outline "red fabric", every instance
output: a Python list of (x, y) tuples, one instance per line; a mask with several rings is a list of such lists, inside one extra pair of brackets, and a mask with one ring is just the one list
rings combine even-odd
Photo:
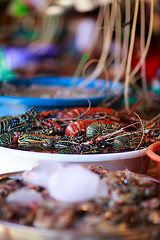
[[(160, 69), (160, 53), (152, 52), (151, 53), (147, 55), (146, 60), (146, 77), (148, 81), (152, 81), (150, 80), (154, 78), (157, 76), (157, 71), (159, 67)], [(132, 61), (131, 67), (132, 69), (133, 70), (135, 66), (136, 66), (139, 61), (139, 60), (138, 56), (133, 56)], [(141, 70), (140, 68), (139, 72), (140, 74)]]

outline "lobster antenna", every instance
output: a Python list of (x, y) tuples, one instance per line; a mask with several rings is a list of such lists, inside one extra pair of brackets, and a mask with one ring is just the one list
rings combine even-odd
[[(134, 123), (133, 123), (124, 127), (123, 127), (118, 130), (111, 133), (109, 133), (100, 137), (96, 137), (98, 138), (94, 140), (99, 141), (102, 139), (103, 139), (107, 137), (110, 137), (119, 133), (120, 133), (125, 129), (132, 126), (140, 123), (141, 122), (136, 122)], [(126, 132), (125, 134), (124, 134), (120, 136), (128, 135)]]
[[(90, 83), (92, 81), (96, 78), (102, 73), (102, 69), (104, 65), (105, 59), (107, 58), (108, 52), (108, 44), (111, 44), (110, 37), (109, 40), (106, 33), (105, 41), (104, 42), (102, 51), (101, 56), (99, 62), (96, 67), (92, 74), (87, 78), (85, 82), (81, 83), (80, 86), (83, 87)], [(113, 81), (113, 84), (119, 81), (123, 74), (125, 70), (126, 61), (128, 53), (129, 37), (129, 25), (126, 25), (124, 29), (123, 47), (122, 45), (123, 52), (122, 61), (119, 67), (118, 68), (116, 75)], [(112, 39), (113, 27), (113, 23), (115, 19), (117, 16), (114, 17), (111, 11), (110, 21), (108, 24), (109, 27), (107, 29), (110, 33), (108, 34), (112, 36), (111, 37)], [(128, 19), (130, 19), (130, 1), (126, 0), (125, 3), (126, 8), (125, 9), (126, 14), (125, 17), (125, 22), (128, 22)], [(121, 21), (121, 14), (122, 13), (118, 14), (119, 21)], [(116, 15), (118, 11), (116, 5), (115, 7)], [(117, 39), (120, 34), (121, 33), (117, 33)], [(116, 59), (118, 57), (120, 56), (116, 55)], [(121, 43), (120, 39), (119, 38), (119, 43)], [(107, 16), (105, 14), (105, 16), (107, 20)], [(116, 4), (117, 4), (117, 2), (113, 2)], [(105, 58), (104, 56), (105, 54)]]
[(142, 136), (140, 141), (138, 145), (135, 149), (136, 151), (138, 149), (142, 142), (144, 137), (144, 126), (141, 119), (137, 113), (135, 111), (134, 113), (138, 118), (140, 122), (142, 127), (141, 126), (142, 132)]
[[(145, 44), (145, 7), (144, 0), (141, 0), (140, 4), (141, 18), (141, 24), (140, 39), (140, 47), (141, 55), (142, 55), (144, 50)], [(146, 98), (148, 94), (147, 89), (146, 71), (145, 60), (142, 65), (141, 73), (142, 79), (142, 87), (144, 96), (146, 96)]]
[[(122, 95), (119, 90), (119, 94), (118, 94), (112, 99), (112, 96), (110, 96), (102, 100), (101, 105), (106, 107), (107, 108), (111, 107), (111, 106), (121, 98)], [(111, 99), (110, 101), (107, 100)]]
[(81, 114), (76, 118), (75, 119), (75, 120), (78, 119), (84, 115), (89, 111), (91, 107), (91, 103), (89, 99), (86, 97), (85, 99), (87, 100), (89, 105), (87, 110)]
[(114, 71), (115, 75), (117, 75), (119, 71), (120, 62), (121, 58), (121, 13), (120, 8), (117, 8), (117, 16), (115, 22), (115, 46), (114, 53), (115, 57), (114, 66)]
[(135, 6), (134, 15), (132, 27), (131, 36), (129, 51), (128, 55), (126, 68), (125, 81), (124, 95), (125, 103), (125, 107), (128, 112), (129, 110), (129, 104), (128, 97), (129, 89), (130, 77), (131, 63), (133, 52), (135, 37), (136, 26), (138, 14), (139, 4), (139, 0), (138, 0), (135, 2)]
[(103, 5), (101, 5), (99, 10), (97, 18), (93, 32), (91, 42), (89, 47), (86, 52), (87, 53), (84, 53), (74, 73), (73, 72), (73, 77), (75, 80), (75, 77), (79, 76), (81, 73), (83, 67), (86, 61), (87, 61), (91, 54), (95, 46), (99, 36), (100, 31), (99, 28), (102, 24), (102, 23), (104, 16), (104, 10)]
[(129, 115), (134, 112), (137, 108), (143, 104), (145, 99), (143, 98), (141, 98), (133, 105), (128, 113)]
[[(86, 70), (92, 63), (97, 62), (98, 64), (99, 60), (100, 59), (92, 59), (88, 61), (85, 65), (82, 71), (82, 77), (85, 78), (86, 78)], [(103, 67), (105, 75), (105, 79), (109, 79), (109, 74), (107, 69), (104, 65)], [(113, 57), (112, 55), (111, 55), (109, 63), (107, 65), (109, 64), (110, 66), (111, 61), (112, 63)], [(98, 95), (100, 95), (100, 93), (105, 87), (99, 92), (98, 91)]]
[(146, 56), (148, 52), (151, 40), (152, 33), (153, 27), (154, 10), (154, 0), (151, 0), (150, 14), (150, 18), (149, 31), (148, 36), (145, 47), (138, 64), (136, 66), (131, 73), (130, 77), (132, 78), (138, 71), (140, 68), (145, 59)]
[(145, 127), (147, 127), (153, 123), (154, 122), (158, 120), (158, 118), (160, 122), (160, 113), (157, 115), (152, 119), (148, 121), (145, 125)]
[[(128, 25), (126, 25), (124, 29), (124, 34), (122, 48), (122, 61), (120, 65), (116, 75), (113, 80), (113, 85), (120, 81), (120, 80), (122, 76), (125, 71), (126, 64), (128, 52), (129, 40), (130, 26)], [(130, 4), (130, 0), (126, 0), (125, 3), (125, 22), (128, 22), (130, 18), (130, 13), (131, 9)]]
[[(85, 99), (87, 100), (89, 105), (86, 111), (79, 115), (78, 117), (74, 118), (70, 118), (70, 120), (77, 120), (84, 115), (90, 110), (91, 106), (91, 101), (86, 97)], [(68, 121), (68, 119), (59, 119), (56, 121), (62, 121), (60, 120), (64, 121)], [(65, 125), (64, 123), (63, 126)]]
[(116, 15), (117, 6), (117, 2), (113, 2), (112, 6), (110, 19), (106, 35), (105, 40), (100, 58), (98, 63), (96, 67), (89, 77), (87, 78), (85, 82), (80, 83), (79, 86), (81, 88), (83, 88), (93, 81), (95, 79), (101, 74), (103, 69), (104, 63), (108, 55), (109, 49), (111, 44), (112, 34), (113, 36), (113, 31)]
[(62, 31), (64, 21), (62, 16), (55, 15), (57, 16), (52, 15), (50, 16), (45, 16), (47, 15), (43, 13), (44, 16), (43, 17), (44, 21), (43, 24), (41, 37), (39, 39), (35, 40), (28, 45), (28, 48), (32, 50), (30, 51), (36, 52), (42, 49), (43, 49), (43, 44), (49, 44), (51, 41), (55, 43), (59, 35), (60, 34), (56, 35), (57, 31), (59, 32)]
[[(107, 79), (110, 80), (109, 76), (109, 72), (108, 72), (107, 68), (109, 68), (109, 67), (113, 61), (114, 59), (114, 55), (111, 54), (109, 58), (107, 59), (106, 63), (103, 67), (106, 81)], [(104, 91), (109, 94), (110, 92), (110, 88), (106, 89), (106, 86), (104, 86), (98, 93), (97, 95), (101, 96), (104, 92)], [(107, 82), (106, 83), (107, 85)]]
[[(129, 74), (130, 70), (128, 66), (128, 72), (126, 73), (125, 86), (125, 94), (124, 92), (125, 100), (125, 106), (127, 111), (129, 111), (128, 95), (128, 91), (129, 83), (130, 79), (133, 79), (135, 75), (138, 71), (144, 62), (149, 49), (150, 44), (151, 40), (152, 33), (153, 27), (154, 7), (154, 0), (149, 0), (151, 1), (150, 12), (150, 19), (149, 30), (148, 37), (146, 43), (146, 45), (143, 50), (143, 41), (144, 39), (141, 39), (141, 53), (141, 57), (138, 63), (131, 73), (130, 72)], [(142, 77), (143, 81), (142, 84), (144, 95), (145, 93), (147, 97), (147, 89), (145, 77), (144, 73), (145, 69), (145, 67), (142, 68), (143, 73)], [(144, 37), (143, 36), (144, 28), (143, 30), (144, 25), (143, 18), (144, 20), (143, 8), (143, 4), (142, 2), (141, 11), (141, 38)], [(140, 1), (138, 0), (137, 0), (136, 4)], [(136, 10), (136, 6), (135, 7), (135, 11), (137, 11), (139, 10)], [(132, 40), (132, 35), (131, 37), (131, 42)], [(130, 73), (130, 77), (129, 75)], [(137, 7), (138, 9), (138, 6)], [(132, 28), (133, 30), (133, 27)], [(128, 64), (129, 66), (129, 63)]]
[[(123, 136), (128, 136), (138, 132), (137, 131), (134, 131), (134, 132), (125, 132), (122, 134), (119, 135), (121, 137), (123, 137)], [(109, 140), (115, 140), (117, 136), (113, 136), (113, 135), (115, 135), (116, 133), (119, 133), (118, 131), (120, 130), (116, 131), (116, 132), (114, 132), (115, 134), (110, 133), (110, 136), (113, 136), (113, 137), (109, 138)], [(122, 131), (119, 132), (121, 133)], [(108, 136), (108, 137), (110, 137)], [(102, 139), (102, 138), (100, 140)], [(109, 135), (109, 134), (108, 135)], [(107, 135), (106, 135), (107, 136)], [(102, 137), (103, 137), (103, 136)]]

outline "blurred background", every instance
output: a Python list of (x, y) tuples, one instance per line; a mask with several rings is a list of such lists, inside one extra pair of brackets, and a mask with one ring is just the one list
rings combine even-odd
[[(77, 9), (73, 2), (75, 1), (65, 0), (61, 1), (33, 0), (0, 0), (0, 20), (1, 24), (0, 29), (0, 45), (1, 63), (3, 63), (3, 70), (1, 66), (1, 79), (11, 77), (9, 72), (15, 73), (19, 77), (27, 78), (37, 76), (55, 75), (66, 76), (72, 76), (83, 53), (87, 48), (91, 39), (91, 36), (97, 16), (98, 10), (98, 4), (90, 6), (83, 9), (83, 4), (85, 5), (82, 0), (82, 8), (77, 5)], [(101, 45), (97, 41), (96, 49), (93, 55), (98, 56)]]
[[(100, 5), (104, 1), (88, 0), (84, 1), (70, 0), (50, 0), (0, 0), (0, 50), (1, 72), (1, 78), (8, 78), (11, 72), (19, 77), (31, 77), (39, 75), (59, 75), (63, 76), (68, 75), (73, 75), (80, 60), (83, 54), (86, 50), (91, 42), (92, 34), (97, 17)], [(159, 0), (155, 0), (154, 22), (152, 39), (149, 52), (147, 56), (146, 65), (146, 73), (148, 82), (158, 77), (160, 64), (160, 4)], [(103, 29), (100, 28), (101, 34), (96, 44), (93, 52), (91, 58), (98, 59), (101, 53), (102, 47), (102, 41)], [(132, 65), (134, 66), (138, 58), (139, 48), (139, 35), (137, 29), (135, 47)], [(146, 2), (145, 6), (146, 10), (146, 25), (148, 24), (149, 20), (148, 20), (150, 4)], [(121, 11), (124, 11), (122, 0), (121, 7)], [(136, 26), (140, 25), (139, 18)], [(94, 63), (91, 67), (94, 68)]]
[[(95, 68), (101, 56), (104, 44), (103, 41), (106, 28), (105, 23), (105, 18), (103, 24), (97, 25), (98, 37), (95, 42), (92, 51), (88, 51), (91, 45), (93, 34), (97, 21), (101, 22), (100, 15), (101, 8), (105, 9), (105, 4), (109, 4), (110, 0), (18, 0), (0, 0), (0, 80), (1, 84), (15, 78), (24, 78), (28, 79), (38, 76), (88, 76)], [(160, 95), (160, 86), (160, 0), (154, 0), (154, 16), (152, 36), (149, 49), (145, 63), (145, 74), (148, 86)], [(140, 58), (140, 29), (141, 19), (138, 15), (135, 37), (135, 41), (131, 65), (131, 69), (134, 69)], [(131, 13), (128, 22), (125, 21), (125, 0), (123, 1), (117, 1), (117, 5), (120, 11), (122, 22), (120, 26), (122, 35), (123, 35), (125, 27), (133, 23), (133, 19), (135, 0), (130, 0), (131, 6)], [(105, 72), (104, 70), (98, 77), (101, 79), (113, 79), (117, 73), (111, 58), (110, 63), (110, 68)], [(145, 1), (145, 35), (147, 36), (149, 29), (151, 0)], [(111, 56), (115, 49), (114, 34), (113, 30), (113, 37), (109, 49), (109, 56)], [(90, 60), (90, 63), (86, 66), (80, 62), (83, 60), (85, 61)], [(120, 81), (124, 82), (124, 72), (120, 77)], [(139, 77), (137, 85), (141, 87), (141, 77)], [(0, 95), (4, 95), (3, 90)], [(137, 72), (140, 73), (141, 69)]]

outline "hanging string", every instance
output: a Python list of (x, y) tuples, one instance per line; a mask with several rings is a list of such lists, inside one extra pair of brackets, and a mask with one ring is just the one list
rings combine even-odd
[(104, 16), (104, 9), (103, 5), (101, 5), (99, 10), (96, 22), (94, 28), (91, 40), (91, 42), (89, 47), (84, 54), (83, 54), (81, 59), (74, 73), (73, 74), (74, 82), (76, 78), (76, 77), (80, 76), (81, 73), (84, 65), (85, 63), (89, 58), (95, 47), (95, 46), (97, 43), (99, 36), (100, 30), (99, 28), (102, 24)]
[[(144, 50), (145, 44), (145, 4), (144, 0), (141, 0), (140, 3), (141, 20), (141, 24), (140, 39), (140, 45), (141, 57), (142, 55)], [(146, 98), (148, 96), (147, 87), (146, 73), (146, 69), (145, 60), (142, 65), (141, 73), (142, 79), (142, 84), (143, 94)]]
[(114, 1), (113, 4), (111, 6), (111, 12), (110, 19), (106, 35), (105, 40), (100, 58), (98, 63), (94, 70), (91, 74), (86, 80), (86, 81), (80, 83), (79, 86), (80, 88), (84, 88), (85, 87), (98, 77), (103, 71), (103, 67), (107, 57), (108, 57), (108, 55), (111, 43), (113, 32), (115, 21), (117, 9), (117, 5)]
[(124, 97), (125, 101), (125, 105), (126, 111), (129, 111), (129, 104), (128, 97), (129, 89), (130, 77), (131, 63), (133, 52), (135, 37), (136, 26), (138, 14), (139, 4), (139, 0), (136, 0), (135, 5), (134, 15), (132, 27), (131, 36), (129, 51), (128, 56), (126, 69), (125, 80)]
[[(118, 81), (119, 82), (122, 77), (122, 75), (123, 75), (125, 71), (127, 58), (128, 54), (129, 42), (130, 26), (130, 25), (127, 24), (124, 28), (124, 34), (122, 48), (122, 61), (118, 69), (118, 71), (116, 75), (113, 80), (113, 87), (115, 83), (116, 85)], [(125, 3), (125, 22), (128, 22), (130, 18), (130, 14), (131, 10), (130, 1), (126, 0)]]
[(114, 69), (114, 74), (116, 75), (118, 74), (118, 70), (120, 65), (121, 59), (121, 15), (120, 8), (117, 7), (117, 15), (115, 23), (115, 48), (114, 50), (115, 54)]
[(146, 43), (146, 45), (144, 49), (143, 54), (142, 54), (138, 64), (136, 66), (131, 73), (130, 77), (132, 78), (139, 70), (143, 62), (144, 62), (149, 49), (152, 35), (153, 28), (154, 12), (154, 0), (151, 0), (150, 13), (150, 21), (149, 26), (148, 37)]

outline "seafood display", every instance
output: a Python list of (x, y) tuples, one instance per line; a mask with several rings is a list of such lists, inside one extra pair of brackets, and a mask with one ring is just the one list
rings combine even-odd
[[(160, 186), (158, 180), (134, 173), (128, 170), (121, 171), (117, 170), (107, 170), (100, 166), (95, 167), (90, 165), (85, 166), (75, 165), (65, 166), (53, 163), (49, 161), (42, 161), (31, 170), (24, 172), (21, 177), (7, 178), (0, 183), (0, 218), (5, 221), (34, 227), (59, 230), (70, 229), (83, 232), (92, 232), (100, 234), (104, 234), (111, 230), (118, 231), (137, 228), (141, 228), (160, 225)], [(73, 184), (73, 177), (75, 180)]]
[(30, 86), (22, 86), (17, 89), (15, 85), (11, 84), (8, 83), (4, 85), (3, 94), (5, 94), (5, 96), (26, 97), (47, 98), (53, 99), (64, 98), (64, 99), (69, 98), (75, 98), (95, 96), (97, 92), (96, 89), (84, 89), (71, 87), (59, 86), (60, 85), (55, 86), (49, 85), (50, 86), (41, 85), (43, 86), (34, 84)]
[(26, 150), (35, 150), (60, 153), (73, 154), (102, 153), (116, 152), (129, 151), (141, 149), (160, 139), (160, 114), (159, 114), (150, 120), (141, 119), (139, 115), (135, 113), (131, 113), (129, 114), (109, 108), (101, 107), (79, 107), (64, 109), (60, 111), (57, 109), (49, 111), (39, 111), (35, 107), (25, 113), (17, 116), (5, 116), (0, 118), (0, 146), (15, 148)]

